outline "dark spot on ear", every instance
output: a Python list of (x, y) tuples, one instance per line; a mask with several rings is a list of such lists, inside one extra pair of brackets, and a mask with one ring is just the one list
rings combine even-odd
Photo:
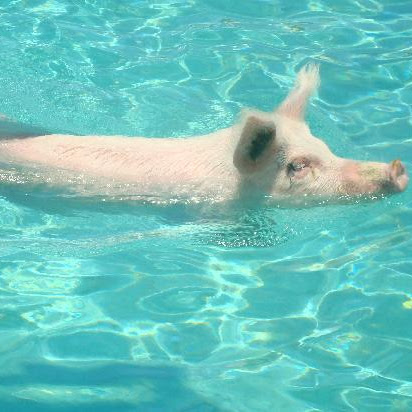
[(264, 169), (270, 162), (273, 152), (271, 149), (275, 144), (276, 130), (275, 124), (269, 116), (255, 114), (248, 116), (242, 128), (239, 141), (234, 152), (233, 159), (234, 165), (241, 174), (250, 174), (255, 172), (260, 169)]
[(249, 155), (251, 160), (256, 161), (262, 154), (270, 143), (274, 140), (276, 132), (275, 127), (262, 127), (257, 130), (255, 135), (251, 141), (249, 149)]

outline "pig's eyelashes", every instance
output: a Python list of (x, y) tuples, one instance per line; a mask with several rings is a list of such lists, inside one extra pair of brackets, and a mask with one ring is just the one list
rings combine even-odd
[(309, 161), (306, 160), (308, 159), (301, 159), (288, 163), (287, 167), (287, 171), (288, 175), (292, 177), (306, 174), (308, 166), (309, 166)]
[(295, 172), (302, 170), (307, 165), (304, 163), (290, 163), (288, 166), (289, 170)]

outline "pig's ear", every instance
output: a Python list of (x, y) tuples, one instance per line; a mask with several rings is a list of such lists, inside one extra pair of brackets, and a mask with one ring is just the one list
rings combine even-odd
[(303, 119), (305, 113), (305, 109), (309, 98), (316, 90), (319, 86), (320, 82), (319, 69), (319, 65), (315, 64), (306, 64), (299, 72), (294, 87), (285, 100), (281, 104), (277, 110), (278, 113), (292, 118)]
[(248, 174), (259, 170), (267, 165), (270, 160), (274, 141), (276, 137), (276, 130), (274, 122), (269, 119), (265, 119), (256, 114), (250, 114), (245, 120), (242, 127), (239, 140), (234, 153), (233, 162), (236, 168), (243, 174)]

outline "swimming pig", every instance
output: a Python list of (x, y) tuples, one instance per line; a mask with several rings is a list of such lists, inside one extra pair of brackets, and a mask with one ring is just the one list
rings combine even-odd
[(271, 199), (278, 204), (297, 205), (329, 200), (333, 201), (361, 196), (374, 197), (403, 191), (409, 182), (404, 165), (397, 159), (388, 164), (373, 162), (360, 162), (335, 156), (324, 142), (312, 135), (304, 119), (305, 108), (309, 98), (319, 85), (319, 71), (317, 65), (307, 65), (300, 70), (294, 88), (274, 112), (266, 113), (255, 111), (246, 111), (240, 122), (234, 126), (206, 135), (187, 138), (160, 138), (52, 135), (39, 136), (22, 139), (10, 138), (0, 142), (0, 157), (5, 161), (36, 170), (36, 175), (52, 182), (54, 176), (77, 176), (84, 183), (91, 182), (105, 195), (119, 193), (151, 198), (197, 201), (222, 201), (234, 199)]

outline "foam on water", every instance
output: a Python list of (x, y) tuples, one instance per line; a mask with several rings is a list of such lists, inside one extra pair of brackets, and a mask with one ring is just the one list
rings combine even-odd
[[(4, 411), (72, 411), (142, 411), (159, 410), (234, 411), (385, 410), (404, 411), (412, 409), (412, 236), (412, 206), (410, 191), (375, 203), (288, 210), (268, 207), (231, 210), (195, 205), (153, 205), (100, 198), (77, 198), (63, 189), (51, 190), (38, 186), (0, 186), (0, 406)], [(318, 0), (299, 2), (255, 0), (247, 2), (210, 0), (174, 1), (14, 0), (0, 6), (0, 77), (0, 111), (20, 122), (52, 132), (169, 136), (207, 133), (234, 123), (242, 106), (271, 110), (290, 88), (297, 68), (309, 61), (321, 62), (322, 86), (310, 108), (309, 119), (314, 133), (324, 138), (339, 155), (386, 161), (399, 157), (411, 168), (411, 77), (412, 6), (408, 0)]]

